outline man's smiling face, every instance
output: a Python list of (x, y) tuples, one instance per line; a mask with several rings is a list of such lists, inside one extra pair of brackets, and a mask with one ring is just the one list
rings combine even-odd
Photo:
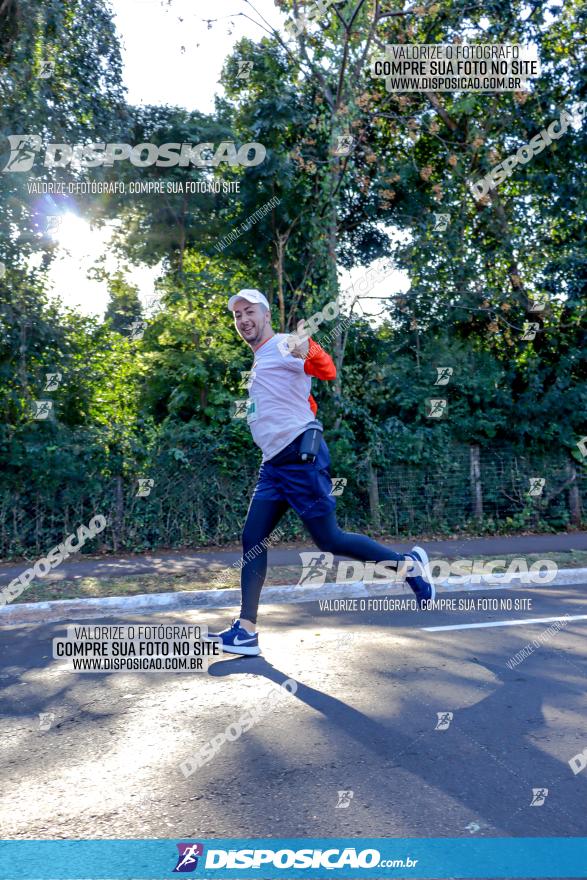
[(268, 310), (263, 307), (260, 303), (251, 303), (244, 299), (238, 299), (234, 304), (233, 309), (236, 329), (243, 340), (253, 348), (257, 347), (267, 336), (267, 330), (270, 329), (270, 318)]

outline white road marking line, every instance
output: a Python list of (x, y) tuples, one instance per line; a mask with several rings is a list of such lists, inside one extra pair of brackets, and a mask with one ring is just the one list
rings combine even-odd
[(432, 627), (421, 627), (425, 631), (442, 631), (466, 629), (477, 628), (484, 628), (504, 626), (511, 626), (553, 622), (563, 620), (580, 620), (587, 619), (587, 614), (583, 615), (563, 615), (555, 617), (529, 619), (485, 622)]

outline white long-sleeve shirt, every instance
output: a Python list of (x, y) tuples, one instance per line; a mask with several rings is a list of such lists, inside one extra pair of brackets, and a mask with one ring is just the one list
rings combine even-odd
[(315, 419), (316, 405), (311, 395), (311, 375), (326, 379), (334, 378), (336, 370), (330, 356), (316, 343), (310, 340), (309, 356), (304, 359), (294, 357), (287, 351), (284, 355), (278, 345), (288, 338), (288, 334), (274, 334), (256, 350), (249, 385), (249, 412), (247, 419), (255, 443), (262, 451), (262, 460), (267, 462), (292, 442)]

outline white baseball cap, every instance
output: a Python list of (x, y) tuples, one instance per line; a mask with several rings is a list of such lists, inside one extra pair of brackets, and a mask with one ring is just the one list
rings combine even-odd
[(255, 289), (243, 289), (235, 295), (231, 296), (228, 302), (228, 309), (234, 312), (234, 304), (237, 300), (242, 299), (252, 303), (259, 303), (266, 307), (268, 311), (270, 309), (269, 302), (263, 293)]

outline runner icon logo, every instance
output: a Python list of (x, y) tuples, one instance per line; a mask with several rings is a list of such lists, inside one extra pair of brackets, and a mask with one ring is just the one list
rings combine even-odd
[(323, 585), (325, 581), (327, 572), (332, 567), (334, 558), (333, 553), (324, 552), (320, 553), (312, 552), (301, 552), (300, 555), (302, 563), (302, 572), (297, 585), (311, 584), (316, 585)]
[(347, 478), (337, 477), (331, 478), (332, 487), (329, 495), (336, 496), (341, 496), (347, 484)]
[(433, 231), (446, 231), (449, 225), (450, 221), (450, 214), (434, 213), (435, 223)]
[(438, 720), (436, 725), (435, 730), (447, 730), (449, 727), (454, 716), (452, 712), (437, 712), (437, 718)]
[(178, 843), (177, 846), (179, 853), (176, 866), (173, 870), (174, 873), (187, 873), (192, 872), (197, 868), (198, 862), (198, 857), (202, 856), (204, 848), (202, 844), (198, 843)]
[(436, 366), (437, 373), (437, 377), (434, 383), (436, 385), (447, 385), (454, 372), (454, 368), (450, 367), (440, 367)]
[(53, 408), (53, 401), (49, 400), (36, 400), (31, 403), (29, 411), (29, 417), (35, 420), (44, 420), (48, 419), (52, 412)]
[(350, 806), (351, 800), (354, 796), (354, 792), (351, 790), (338, 790), (338, 801), (335, 808), (347, 808)]
[(443, 399), (429, 399), (428, 404), (429, 408), (426, 414), (428, 418), (436, 418), (438, 419), (444, 417), (447, 413), (447, 400)]
[(249, 61), (239, 61), (238, 66), (237, 79), (248, 80), (254, 67), (253, 62)]
[(527, 495), (537, 497), (542, 495), (546, 480), (540, 477), (532, 477), (528, 479), (530, 483)]
[(43, 391), (53, 391), (58, 389), (62, 379), (62, 373), (58, 372), (54, 373), (45, 373), (46, 381)]
[(55, 713), (49, 712), (51, 713), (39, 713), (39, 730), (46, 731), (50, 730), (52, 724), (55, 718)]
[(532, 795), (533, 793), (532, 800), (530, 806), (542, 806), (544, 803), (549, 791), (547, 788), (532, 788)]
[(523, 326), (523, 331), (521, 339), (524, 341), (531, 341), (535, 339), (537, 333), (540, 329), (540, 324), (536, 322), (525, 322)]
[(337, 136), (337, 142), (333, 150), (333, 155), (338, 156), (344, 156), (349, 155), (353, 148), (355, 141), (354, 136), (347, 134)]

